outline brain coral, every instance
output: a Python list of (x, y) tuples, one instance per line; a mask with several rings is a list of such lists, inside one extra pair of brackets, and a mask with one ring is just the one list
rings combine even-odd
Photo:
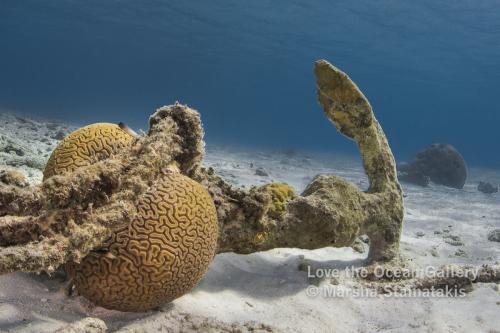
[[(79, 263), (67, 263), (66, 268), (79, 293), (96, 304), (111, 309), (126, 311), (143, 311), (172, 300), (190, 291), (199, 281), (207, 269), (215, 254), (218, 240), (218, 225), (216, 211), (212, 198), (201, 184), (179, 173), (169, 173), (164, 175), (145, 193), (139, 199), (137, 205), (137, 214), (130, 225), (116, 231), (103, 247), (92, 252)], [(44, 172), (44, 178), (65, 173), (110, 156), (119, 148), (131, 144), (134, 137), (117, 125), (109, 124), (94, 124), (82, 128), (74, 132), (64, 139), (52, 154)]]
[(59, 175), (67, 172), (71, 172), (80, 167), (88, 165), (108, 157), (121, 147), (127, 146), (132, 144), (135, 137), (125, 131), (118, 125), (106, 123), (99, 123), (86, 126), (77, 130), (66, 137), (53, 152), (49, 159), (44, 171), (44, 180), (54, 175)]
[(202, 185), (179, 173), (168, 173), (139, 200), (138, 213), (130, 226), (116, 232), (105, 247), (85, 257), (80, 264), (71, 263), (67, 265), (68, 272), (72, 278), (79, 293), (100, 306), (121, 311), (144, 311), (177, 298), (190, 291), (198, 282), (206, 271), (216, 252), (218, 233), (217, 216), (213, 200)]

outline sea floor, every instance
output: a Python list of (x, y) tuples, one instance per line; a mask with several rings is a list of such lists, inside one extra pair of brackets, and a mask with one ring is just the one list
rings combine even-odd
[[(248, 255), (222, 254), (217, 256), (203, 280), (193, 292), (157, 310), (142, 314), (121, 313), (94, 307), (80, 297), (68, 297), (61, 277), (18, 273), (0, 277), (0, 332), (51, 332), (67, 323), (87, 317), (97, 317), (104, 320), (110, 332), (312, 332), (500, 332), (500, 293), (498, 284), (475, 284), (473, 291), (462, 297), (441, 298), (353, 297), (314, 295), (310, 286), (324, 288), (332, 284), (332, 279), (313, 279), (307, 270), (299, 269), (305, 261), (312, 267), (328, 270), (364, 265), (366, 250), (360, 252), (350, 248), (325, 248), (312, 251), (296, 249), (280, 249)], [(481, 179), (500, 185), (500, 170), (482, 169), (471, 167), (469, 180), (462, 191), (435, 185), (425, 188), (404, 184), (406, 214), (401, 246), (402, 255), (420, 268), (433, 267), (454, 263), (480, 265), (500, 262), (500, 243), (489, 241), (487, 235), (491, 230), (500, 228), (500, 194), (488, 195), (478, 192), (476, 186)], [(208, 146), (205, 164), (214, 168), (217, 173), (233, 184), (248, 187), (274, 181), (284, 181), (301, 191), (316, 174), (334, 173), (365, 189), (368, 185), (360, 160), (350, 156), (287, 151), (266, 152), (227, 146)], [(24, 172), (34, 184), (41, 180), (41, 167), (61, 136), (73, 128), (67, 125), (22, 118), (9, 114), (0, 114), (0, 165), (7, 164)], [(22, 152), (4, 148), (9, 145), (22, 148)], [(350, 281), (349, 286), (357, 285), (355, 281)]]

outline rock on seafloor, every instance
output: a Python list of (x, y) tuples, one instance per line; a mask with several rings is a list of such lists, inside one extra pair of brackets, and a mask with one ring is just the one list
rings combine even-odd
[(269, 174), (264, 168), (260, 167), (256, 169), (255, 174), (255, 175), (263, 177), (268, 177), (269, 175)]
[[(418, 171), (411, 171), (412, 170), (407, 169), (407, 163), (402, 163), (399, 167), (398, 174), (398, 178), (401, 182), (405, 182), (415, 184), (420, 186), (425, 187), (429, 186), (430, 181), (430, 177), (425, 175), (422, 172)], [(405, 170), (409, 170), (409, 171), (401, 171), (401, 169)]]
[(447, 144), (433, 144), (417, 154), (415, 160), (411, 162), (399, 164), (398, 169), (401, 180), (419, 185), (428, 186), (427, 178), (434, 183), (454, 188), (461, 189), (464, 187), (468, 174), (468, 168), (465, 160), (454, 146)]
[(107, 327), (104, 321), (98, 318), (87, 317), (81, 320), (67, 325), (55, 331), (54, 333), (103, 333), (107, 332)]
[(493, 186), (491, 183), (487, 182), (480, 181), (479, 185), (478, 186), (478, 191), (479, 191), (486, 194), (491, 194), (496, 193), (498, 192), (498, 188), (497, 186)]
[(3, 169), (5, 170), (0, 170), (0, 182), (1, 182), (7, 185), (12, 185), (20, 187), (25, 187), (29, 185), (29, 184), (25, 176), (20, 172), (14, 169)]
[(500, 242), (500, 229), (496, 229), (492, 231), (488, 234), (488, 240), (494, 242)]

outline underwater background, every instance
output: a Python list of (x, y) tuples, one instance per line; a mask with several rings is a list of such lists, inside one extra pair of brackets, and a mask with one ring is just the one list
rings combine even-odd
[(295, 149), (357, 153), (353, 144), (338, 135), (324, 116), (317, 102), (312, 70), (315, 59), (325, 58), (350, 75), (371, 102), (398, 160), (409, 159), (418, 150), (434, 142), (453, 143), (471, 165), (500, 168), (500, 109), (496, 101), (500, 92), (500, 2), (495, 0), (347, 1), (319, 1), (273, 0), (245, 1), (230, 0), (198, 1), (72, 1), (0, 0), (0, 110), (19, 112), (81, 124), (102, 121), (125, 122), (134, 127), (146, 129), (148, 116), (158, 107), (178, 100), (200, 111), (203, 119), (208, 143), (225, 143), (273, 149)]

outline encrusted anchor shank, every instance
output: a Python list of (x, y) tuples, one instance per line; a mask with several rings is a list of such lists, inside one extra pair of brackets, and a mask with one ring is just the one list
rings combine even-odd
[[(370, 239), (370, 256), (372, 260), (381, 261), (394, 259), (399, 251), (399, 243), (403, 223), (404, 211), (402, 190), (398, 181), (395, 160), (383, 130), (375, 117), (371, 106), (367, 99), (352, 80), (344, 73), (326, 61), (318, 60), (315, 66), (319, 103), (323, 106), (326, 115), (335, 125), (340, 132), (357, 143), (363, 162), (364, 168), (370, 182), (369, 190), (365, 194), (354, 190), (352, 196), (343, 199), (359, 203), (353, 221), (359, 223), (360, 232), (368, 235)], [(330, 182), (336, 181), (330, 178)]]
[(340, 132), (357, 143), (363, 159), (365, 169), (370, 181), (370, 187), (367, 193), (360, 191), (357, 187), (334, 175), (321, 175), (316, 177), (300, 196), (296, 195), (287, 184), (270, 184), (247, 192), (232, 188), (216, 176), (205, 173), (201, 181), (210, 189), (219, 209), (219, 220), (221, 224), (220, 252), (230, 251), (242, 253), (249, 253), (279, 247), (293, 247), (311, 249), (329, 246), (340, 247), (351, 245), (358, 235), (368, 234), (370, 241), (370, 261), (388, 261), (397, 257), (399, 250), (399, 243), (404, 215), (402, 191), (397, 179), (394, 158), (382, 129), (375, 117), (369, 102), (348, 76), (324, 60), (316, 62), (315, 70), (319, 101), (328, 117)]

